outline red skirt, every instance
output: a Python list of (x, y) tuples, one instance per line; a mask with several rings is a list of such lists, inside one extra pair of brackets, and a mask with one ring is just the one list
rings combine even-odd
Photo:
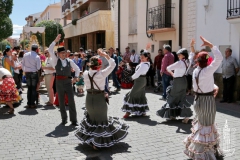
[(123, 89), (131, 89), (134, 83), (123, 83), (122, 81), (121, 86)]
[[(54, 105), (59, 106), (58, 93), (56, 93), (55, 98)], [(68, 98), (66, 94), (65, 95), (65, 105), (68, 104)]]
[(1, 103), (10, 102), (15, 102), (20, 100), (20, 97), (16, 88), (15, 82), (13, 78), (4, 78), (2, 82), (2, 84), (0, 84), (0, 99)]

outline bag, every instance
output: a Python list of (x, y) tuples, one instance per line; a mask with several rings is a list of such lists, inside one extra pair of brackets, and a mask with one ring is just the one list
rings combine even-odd
[(22, 78), (22, 83), (26, 83), (25, 84), (27, 83), (25, 74)]

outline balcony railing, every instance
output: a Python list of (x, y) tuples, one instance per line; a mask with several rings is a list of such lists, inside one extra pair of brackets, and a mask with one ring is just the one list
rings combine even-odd
[(240, 19), (240, 0), (227, 0), (227, 19), (230, 18), (235, 18), (239, 17)]
[(77, 0), (71, 0), (71, 5), (73, 4), (77, 4), (76, 3)]
[(174, 11), (173, 13), (175, 6), (174, 8), (174, 4), (168, 3), (170, 4), (165, 4), (155, 7), (148, 9), (148, 26), (150, 30), (156, 29), (167, 28), (171, 28), (175, 25), (173, 23), (173, 19)]
[(62, 12), (65, 12), (66, 9), (70, 9), (70, 0), (68, 0), (62, 7)]

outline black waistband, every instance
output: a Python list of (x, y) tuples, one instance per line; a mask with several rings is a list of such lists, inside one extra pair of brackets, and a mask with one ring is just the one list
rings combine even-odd
[(98, 90), (87, 90), (87, 93), (92, 94), (99, 94), (104, 93), (104, 91)]
[(195, 92), (196, 95), (201, 96), (205, 96), (214, 95), (214, 94), (213, 90), (212, 92), (202, 93)]

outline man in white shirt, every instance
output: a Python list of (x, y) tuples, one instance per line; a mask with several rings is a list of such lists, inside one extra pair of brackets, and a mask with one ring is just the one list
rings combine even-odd
[[(64, 47), (58, 48), (57, 51), (58, 56), (55, 55), (53, 50), (55, 45), (61, 38), (61, 34), (60, 33), (52, 43), (49, 48), (50, 57), (52, 58), (52, 64), (56, 71), (56, 88), (58, 93), (60, 110), (62, 119), (62, 123), (60, 124), (65, 125), (67, 122), (67, 114), (65, 106), (64, 99), (65, 93), (67, 94), (68, 98), (69, 107), (70, 119), (73, 125), (77, 126), (77, 116), (75, 104), (73, 91), (71, 85), (72, 87), (72, 83), (76, 82), (79, 76), (80, 70), (78, 66), (71, 60), (69, 60), (66, 56), (66, 51)], [(75, 71), (75, 76), (72, 82), (71, 77), (71, 69), (72, 67)]]
[(134, 49), (131, 51), (131, 58), (130, 56), (131, 63), (132, 61), (135, 65), (135, 67), (138, 63), (139, 65), (140, 57), (137, 53), (136, 53)]
[(38, 45), (34, 44), (31, 47), (31, 51), (27, 53), (25, 53), (22, 62), (22, 68), (24, 72), (25, 72), (28, 89), (27, 96), (27, 108), (36, 108), (35, 103), (37, 96), (37, 85), (39, 80), (38, 73), (41, 67), (41, 61), (39, 55), (38, 57), (39, 48), (38, 50)]

